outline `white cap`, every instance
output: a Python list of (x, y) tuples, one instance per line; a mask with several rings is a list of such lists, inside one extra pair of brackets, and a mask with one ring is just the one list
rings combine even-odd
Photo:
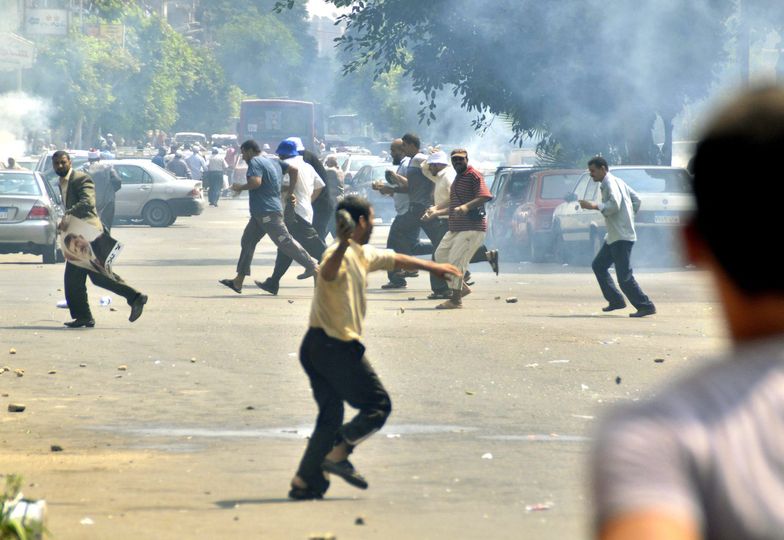
[(445, 152), (441, 151), (431, 153), (427, 159), (427, 163), (430, 164), (449, 165), (449, 160)]
[(294, 142), (296, 146), (296, 150), (299, 152), (304, 151), (305, 149), (304, 145), (300, 137), (297, 137), (293, 136), (295, 137), (290, 137), (285, 140), (289, 141)]

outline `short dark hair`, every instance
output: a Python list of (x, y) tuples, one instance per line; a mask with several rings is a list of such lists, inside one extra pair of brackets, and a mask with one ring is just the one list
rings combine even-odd
[(420, 138), (416, 135), (412, 133), (407, 133), (402, 136), (402, 140), (405, 144), (409, 144), (414, 146), (418, 149), (422, 148), (421, 147), (421, 143)]
[(608, 163), (607, 163), (606, 159), (600, 156), (595, 156), (588, 161), (588, 167), (592, 166), (602, 168), (609, 169)]
[(251, 151), (257, 154), (261, 154), (261, 149), (259, 145), (256, 141), (252, 139), (248, 139), (241, 144), (240, 151)]
[[(784, 152), (784, 88), (764, 87), (747, 92), (716, 114), (698, 145), (694, 161), (694, 190), (696, 210), (693, 220), (694, 227), (730, 280), (742, 291), (751, 296), (763, 294), (784, 294), (784, 277), (777, 259), (778, 253), (771, 236), (780, 229), (780, 217), (774, 206), (784, 198), (784, 182), (780, 180), (781, 157)], [(745, 202), (738, 201), (738, 190), (747, 182), (753, 182), (764, 200)], [(743, 156), (742, 172), (732, 165), (732, 156)]]
[(359, 223), (359, 217), (364, 216), (366, 220), (370, 220), (370, 211), (372, 207), (371, 203), (366, 198), (356, 195), (348, 195), (341, 200), (336, 207), (336, 211), (345, 210), (350, 214), (355, 223)]
[(67, 233), (63, 239), (63, 242), (66, 248), (70, 250), (70, 242), (76, 239), (76, 234), (72, 233)]
[(71, 159), (69, 154), (64, 150), (59, 150), (53, 153), (52, 160), (53, 162), (64, 156), (68, 157), (69, 161)]

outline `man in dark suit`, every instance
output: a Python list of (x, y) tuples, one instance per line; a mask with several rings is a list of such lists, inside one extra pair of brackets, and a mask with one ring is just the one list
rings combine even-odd
[[(131, 307), (130, 321), (133, 322), (140, 317), (148, 297), (128, 285), (116, 274), (111, 278), (95, 271), (91, 271), (68, 262), (65, 268), (64, 287), (66, 299), (73, 320), (64, 324), (69, 328), (92, 327), (96, 324), (89, 307), (86, 285), (87, 276), (96, 285), (124, 297)], [(65, 208), (65, 216), (59, 227), (63, 229), (68, 216), (73, 216), (89, 223), (100, 230), (104, 230), (96, 209), (94, 183), (88, 174), (72, 170), (70, 157), (66, 151), (56, 151), (52, 158), (53, 168), (59, 179), (59, 185)]]

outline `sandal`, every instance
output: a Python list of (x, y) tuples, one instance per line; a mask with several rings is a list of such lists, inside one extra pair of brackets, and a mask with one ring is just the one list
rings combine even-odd
[(233, 280), (229, 279), (221, 279), (223, 280), (219, 280), (219, 283), (231, 289), (235, 292), (239, 294), (243, 293), (242, 292), (242, 289), (236, 287)]
[(304, 488), (296, 487), (292, 485), (290, 490), (288, 494), (288, 497), (294, 500), (318, 500), (323, 499), (323, 493), (317, 491), (310, 488)]

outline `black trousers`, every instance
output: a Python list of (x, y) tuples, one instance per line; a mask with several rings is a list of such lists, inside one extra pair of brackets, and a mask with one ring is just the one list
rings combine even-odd
[(98, 211), (100, 219), (107, 233), (110, 233), (114, 218), (115, 212), (115, 201), (111, 201), (104, 206)]
[(331, 230), (334, 234), (334, 229), (336, 201), (330, 201), (325, 187), (317, 199), (312, 204), (314, 214), (312, 226), (318, 234), (323, 243), (326, 237), (327, 232)]
[(126, 284), (118, 275), (114, 274), (114, 279), (93, 271), (88, 270), (70, 263), (66, 263), (64, 277), (64, 291), (71, 316), (75, 319), (92, 319), (86, 287), (86, 279), (89, 277), (93, 284), (125, 298), (128, 304), (132, 304), (140, 293), (132, 287)]
[[(421, 218), (427, 209), (426, 206), (412, 204), (407, 213), (396, 216), (390, 228), (387, 244), (387, 248), (392, 249), (399, 253), (412, 255), (419, 238), (421, 228), (435, 248), (446, 232), (441, 233), (442, 226), (434, 220), (422, 222)], [(406, 280), (394, 271), (388, 273), (389, 281), (404, 284)]]
[(616, 305), (624, 303), (624, 298), (616, 287), (608, 270), (611, 266), (615, 264), (616, 275), (621, 290), (632, 305), (637, 309), (653, 307), (653, 303), (643, 292), (634, 278), (630, 262), (631, 253), (634, 242), (628, 241), (617, 241), (610, 244), (604, 243), (594, 259), (592, 264), (592, 268), (595, 274), (603, 295), (610, 305)]
[[(286, 216), (285, 224), (292, 237), (316, 260), (320, 261), (326, 246), (324, 242), (316, 230), (302, 217), (290, 211)], [(287, 255), (278, 248), (273, 273), (269, 280), (278, 283), (290, 266), (292, 262), (292, 258)]]
[[(345, 441), (351, 448), (382, 428), (391, 412), (391, 400), (365, 355), (365, 347), (358, 341), (347, 342), (331, 338), (321, 328), (310, 328), (305, 336), (300, 349), (300, 361), (310, 381), (313, 394), (319, 410), (315, 427), (300, 463), (297, 473), (312, 489), (323, 492), (327, 485), (322, 472), (321, 465), (325, 457), (336, 444)], [(351, 421), (344, 424), (344, 401), (359, 411)]]

